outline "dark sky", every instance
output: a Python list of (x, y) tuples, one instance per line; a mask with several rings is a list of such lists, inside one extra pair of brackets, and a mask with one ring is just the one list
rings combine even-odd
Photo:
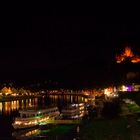
[(1, 41), (0, 56), (1, 72), (0, 74), (1, 80), (9, 80), (22, 81), (42, 80), (40, 79), (47, 80), (49, 79), (66, 82), (72, 84), (95, 84), (102, 83), (103, 80), (112, 79), (113, 74), (112, 67), (116, 53), (120, 53), (126, 44), (132, 45), (132, 49), (139, 54), (140, 52), (139, 46), (140, 44), (140, 29), (139, 24), (130, 23), (124, 22), (107, 22), (100, 20), (98, 16), (86, 15), (77, 16), (71, 15), (57, 15), (57, 13), (54, 9), (53, 14), (45, 16), (36, 16), (20, 14), (11, 14), (3, 18), (2, 23), (2, 36)]

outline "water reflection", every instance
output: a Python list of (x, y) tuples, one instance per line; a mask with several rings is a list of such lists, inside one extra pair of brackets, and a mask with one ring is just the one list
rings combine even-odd
[(74, 103), (85, 102), (86, 98), (82, 97), (82, 96), (68, 95), (50, 95), (46, 97), (48, 98), (52, 101), (50, 102), (54, 102), (52, 103), (60, 102), (58, 103), (63, 102), (65, 104), (70, 103)]
[(26, 130), (16, 131), (12, 133), (12, 136), (17, 139), (21, 140), (26, 139), (40, 139), (44, 138), (47, 139), (45, 138), (52, 140), (50, 139), (55, 140), (61, 140), (65, 138), (66, 139), (74, 139), (72, 138), (76, 137), (76, 125), (57, 125), (53, 126), (50, 128), (45, 129), (35, 128), (28, 130), (30, 129)]
[(2, 102), (0, 102), (0, 112), (2, 112), (2, 107), (3, 109), (2, 105)]
[(29, 138), (39, 134), (40, 132), (40, 130), (38, 129), (32, 128), (34, 129), (22, 130), (13, 132), (12, 135), (14, 137), (17, 139)]
[(19, 111), (17, 110), (22, 109), (30, 107), (37, 107), (38, 105), (38, 98), (35, 98), (33, 99), (20, 100), (5, 102), (0, 102), (0, 114), (8, 114), (6, 115), (10, 114), (9, 115), (14, 111)]
[[(44, 96), (39, 98), (35, 98), (29, 99), (20, 100), (5, 102), (0, 102), (0, 131), (2, 132), (4, 131), (5, 133), (0, 134), (0, 140), (1, 138), (1, 137), (5, 137), (12, 138), (12, 134), (13, 130), (12, 124), (14, 120), (14, 118), (18, 116), (19, 115), (18, 113), (19, 109), (23, 109), (27, 108), (32, 107), (36, 108), (45, 106), (45, 107), (53, 104), (59, 107), (59, 108), (61, 112), (61, 106), (62, 108), (68, 104), (72, 103), (76, 103), (87, 102), (87, 99), (83, 97), (79, 96), (71, 95), (47, 95), (49, 96)], [(69, 130), (70, 126), (58, 126), (54, 129), (41, 130), (39, 129), (29, 130), (23, 133), (23, 132), (19, 134), (16, 133), (16, 137), (21, 137), (34, 136), (38, 138), (36, 139), (41, 139), (41, 137), (43, 137), (51, 139), (61, 139), (62, 133), (63, 131), (68, 130), (69, 133)], [(55, 133), (57, 130), (61, 134)], [(69, 139), (71, 135), (70, 136), (65, 139)], [(55, 132), (53, 134), (52, 130), (53, 131)]]
[(11, 115), (12, 112), (17, 111), (20, 109), (28, 108), (30, 107), (47, 106), (51, 104), (54, 104), (60, 106), (58, 105), (62, 106), (70, 103), (74, 103), (85, 102), (86, 100), (86, 99), (80, 96), (64, 95), (48, 95), (50, 96), (41, 97), (43, 98), (38, 98), (28, 99), (20, 100), (5, 102), (0, 102), (0, 114), (4, 114)]

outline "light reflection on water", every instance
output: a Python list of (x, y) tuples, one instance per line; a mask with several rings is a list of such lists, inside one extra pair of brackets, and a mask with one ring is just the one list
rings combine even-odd
[[(43, 98), (36, 98), (20, 100), (5, 102), (0, 102), (0, 121), (1, 125), (0, 126), (0, 130), (2, 130), (6, 132), (6, 136), (5, 133), (1, 134), (0, 132), (0, 140), (2, 136), (3, 137), (7, 136), (8, 138), (11, 137), (12, 137), (12, 131), (13, 133), (12, 126), (13, 119), (19, 115), (18, 113), (19, 109), (22, 109), (32, 107), (36, 108), (39, 107), (46, 106), (54, 104), (59, 106), (60, 105), (65, 106), (66, 104), (73, 103), (84, 102), (86, 99), (82, 97), (68, 96), (63, 97), (61, 96), (47, 96)], [(39, 134), (45, 131), (41, 131), (38, 129), (36, 129), (32, 131), (28, 131), (25, 135), (35, 135), (35, 136), (38, 135), (38, 137), (37, 139), (39, 139), (40, 135), (37, 134)], [(59, 138), (57, 135), (53, 135), (49, 136), (49, 140), (51, 136), (51, 139), (60, 139), (61, 135), (60, 133)], [(48, 133), (48, 128), (45, 132), (47, 135)], [(21, 135), (24, 136), (24, 134)], [(45, 137), (47, 137), (46, 135)]]
[(26, 137), (26, 138), (33, 137), (36, 135), (37, 135), (41, 132), (40, 131), (39, 129), (31, 129), (29, 130), (22, 130), (13, 132), (12, 135), (14, 137), (17, 139), (22, 139)]
[(19, 111), (17, 110), (22, 109), (30, 107), (37, 107), (38, 105), (38, 99), (36, 98), (32, 99), (20, 100), (5, 102), (0, 102), (0, 114), (8, 114), (6, 115), (10, 114), (9, 115), (14, 111)]
[(66, 136), (68, 140), (70, 137), (68, 133), (69, 132), (74, 130), (75, 132), (75, 133), (72, 133), (72, 135), (70, 134), (72, 138), (76, 137), (76, 129), (75, 130), (76, 126), (72, 125), (56, 125), (58, 126), (54, 126), (50, 128), (42, 129), (38, 128), (34, 128), (29, 130), (22, 130), (13, 132), (12, 135), (15, 138), (21, 140), (26, 139), (30, 139), (35, 140), (33, 139), (49, 138), (51, 140), (51, 139), (56, 140), (60, 140), (64, 139), (64, 135), (66, 139)]
[(66, 96), (56, 96), (58, 95), (54, 96), (50, 95), (49, 97), (38, 99), (40, 98), (36, 98), (28, 99), (20, 100), (5, 102), (0, 102), (0, 114), (4, 114), (11, 115), (12, 112), (15, 111), (19, 111), (17, 110), (26, 108), (33, 107), (44, 106), (42, 105), (46, 106), (50, 104), (54, 104), (59, 105), (59, 104), (63, 105), (64, 103), (64, 105), (70, 103), (86, 102), (85, 101), (86, 99), (82, 97), (74, 96), (64, 95)]

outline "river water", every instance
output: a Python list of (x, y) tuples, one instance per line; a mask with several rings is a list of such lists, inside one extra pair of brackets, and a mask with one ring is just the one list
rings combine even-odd
[(10, 139), (8, 140), (14, 139), (12, 140), (21, 139), (44, 139), (55, 140), (59, 140), (68, 139), (66, 140), (73, 139), (75, 136), (76, 138), (76, 126), (72, 125), (57, 125), (53, 126), (50, 128), (41, 129), (37, 128), (23, 131), (15, 131), (12, 126), (12, 123), (17, 116), (20, 114), (18, 113), (19, 109), (22, 109), (32, 107), (36, 108), (37, 107), (46, 107), (53, 104), (57, 106), (61, 111), (61, 108), (67, 104), (72, 103), (78, 103), (83, 102), (86, 100), (84, 98), (79, 96), (75, 97), (71, 96), (44, 96), (46, 97), (28, 99), (22, 100), (13, 101), (7, 102), (0, 102), (0, 140), (5, 140)]

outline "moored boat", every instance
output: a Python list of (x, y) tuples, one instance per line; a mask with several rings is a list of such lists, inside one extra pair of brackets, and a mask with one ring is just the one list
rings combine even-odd
[(53, 119), (57, 118), (60, 114), (60, 113), (57, 107), (48, 107), (50, 108), (40, 109), (27, 109), (21, 110), (19, 111), (20, 115), (20, 117), (15, 118), (15, 120), (13, 124), (12, 124), (15, 130), (16, 129), (22, 129), (34, 127), (40, 125), (40, 124), (45, 122), (46, 124), (49, 119)]
[(85, 104), (84, 103), (80, 103), (78, 104), (70, 104), (64, 107), (61, 112), (63, 116), (64, 119), (78, 119), (82, 118), (85, 114), (86, 110), (85, 112)]

